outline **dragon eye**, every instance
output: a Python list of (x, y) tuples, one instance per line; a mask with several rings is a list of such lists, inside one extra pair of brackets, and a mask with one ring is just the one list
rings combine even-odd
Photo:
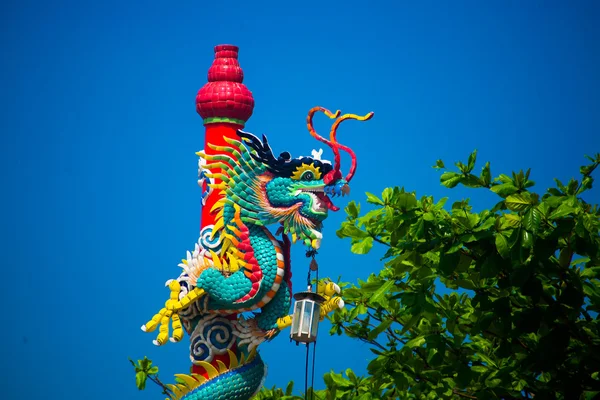
[(312, 164), (303, 163), (297, 167), (295, 171), (292, 173), (291, 178), (295, 180), (301, 180), (306, 181), (315, 180), (321, 179), (321, 174), (320, 167), (316, 167)]
[(312, 171), (306, 171), (302, 174), (301, 179), (307, 181), (312, 180), (314, 179), (314, 175)]

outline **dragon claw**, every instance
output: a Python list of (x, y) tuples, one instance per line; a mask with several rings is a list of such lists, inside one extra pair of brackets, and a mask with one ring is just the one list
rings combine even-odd
[(334, 283), (332, 283), (334, 288), (334, 291), (338, 294), (342, 293), (341, 292), (341, 288), (339, 287), (340, 286)]
[(145, 324), (141, 326), (141, 330), (144, 332), (147, 332), (147, 329)]
[(170, 279), (166, 281), (165, 286), (165, 287), (169, 287), (169, 286), (173, 281), (175, 279)]

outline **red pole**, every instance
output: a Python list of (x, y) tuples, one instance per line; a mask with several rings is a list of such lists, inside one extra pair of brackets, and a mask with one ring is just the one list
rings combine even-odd
[[(243, 83), (244, 74), (238, 62), (238, 47), (231, 45), (218, 45), (214, 48), (215, 58), (208, 72), (208, 82), (199, 91), (196, 98), (196, 110), (203, 119), (205, 130), (204, 152), (208, 155), (213, 155), (221, 153), (210, 148), (208, 144), (223, 146), (227, 144), (223, 138), (239, 139), (236, 131), (243, 128), (253, 112), (254, 104), (252, 93)], [(215, 215), (209, 211), (222, 196), (215, 191), (205, 198), (202, 210), (200, 225), (200, 231), (215, 223)], [(226, 363), (230, 357), (226, 354), (221, 356), (215, 356), (211, 362), (218, 370), (217, 359)], [(206, 371), (202, 367), (194, 365), (191, 372), (207, 376)], [(205, 179), (203, 186), (203, 197), (208, 189)], [(237, 319), (237, 315), (232, 315), (230, 319)], [(232, 347), (232, 351), (236, 352), (236, 349)], [(215, 183), (219, 184), (218, 178)]]
[[(206, 154), (211, 155), (220, 153), (209, 148), (208, 144), (223, 146), (227, 144), (223, 137), (238, 139), (237, 129), (242, 129), (252, 114), (254, 106), (254, 100), (251, 91), (242, 83), (244, 75), (238, 61), (238, 47), (231, 45), (219, 45), (214, 48), (215, 58), (208, 72), (208, 82), (200, 89), (196, 98), (196, 110), (203, 119), (205, 127), (205, 145), (204, 150)], [(220, 198), (219, 193), (214, 193), (207, 198), (202, 210), (201, 228), (214, 224), (214, 215), (210, 213), (210, 209)], [(207, 191), (205, 183), (203, 190)], [(218, 179), (215, 183), (219, 183)]]

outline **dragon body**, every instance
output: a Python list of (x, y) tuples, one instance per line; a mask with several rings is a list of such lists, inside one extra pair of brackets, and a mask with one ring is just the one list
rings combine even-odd
[[(290, 326), (292, 319), (289, 313), (292, 292), (290, 257), (290, 245), (299, 241), (313, 251), (320, 248), (322, 224), (330, 210), (337, 211), (329, 196), (348, 194), (348, 184), (356, 169), (356, 158), (351, 149), (337, 142), (336, 131), (339, 124), (345, 119), (368, 120), (372, 113), (362, 117), (351, 114), (341, 115), (316, 106), (308, 113), (308, 128), (312, 136), (331, 147), (334, 154), (334, 163), (321, 159), (321, 152), (313, 151), (312, 156), (295, 158), (285, 151), (275, 158), (265, 135), (262, 139), (240, 130), (236, 139), (225, 138), (226, 146), (209, 145), (207, 151), (198, 152), (200, 184), (205, 184), (209, 196), (220, 196), (210, 210), (215, 216), (213, 225), (204, 227), (193, 251), (189, 250), (179, 266), (183, 269), (178, 278), (167, 282), (171, 294), (165, 305), (142, 329), (148, 332), (159, 330), (155, 345), (180, 341), (186, 331), (190, 338), (190, 356), (193, 366), (190, 375), (176, 375), (178, 383), (169, 386), (172, 399), (198, 400), (203, 399), (249, 399), (259, 390), (266, 375), (266, 367), (257, 352), (258, 345), (273, 338), (283, 329)], [(321, 309), (321, 317), (343, 305), (338, 286), (325, 280), (317, 283), (317, 290), (326, 300)], [(317, 134), (312, 126), (312, 117), (318, 110), (335, 120), (328, 140)], [(340, 168), (340, 150), (346, 151), (353, 158), (350, 172), (343, 178)], [(266, 226), (279, 224), (278, 239)]]

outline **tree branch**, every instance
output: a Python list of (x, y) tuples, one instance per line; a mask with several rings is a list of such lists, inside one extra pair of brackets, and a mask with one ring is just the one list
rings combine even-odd
[(472, 399), (474, 399), (476, 400), (477, 398), (478, 397), (474, 396), (461, 392), (456, 389), (453, 389), (452, 393), (461, 397)]
[(158, 377), (159, 376), (155, 376), (147, 375), (148, 379), (149, 379), (153, 382), (159, 386), (163, 389), (163, 394), (173, 397), (173, 394), (170, 389), (163, 384)]

